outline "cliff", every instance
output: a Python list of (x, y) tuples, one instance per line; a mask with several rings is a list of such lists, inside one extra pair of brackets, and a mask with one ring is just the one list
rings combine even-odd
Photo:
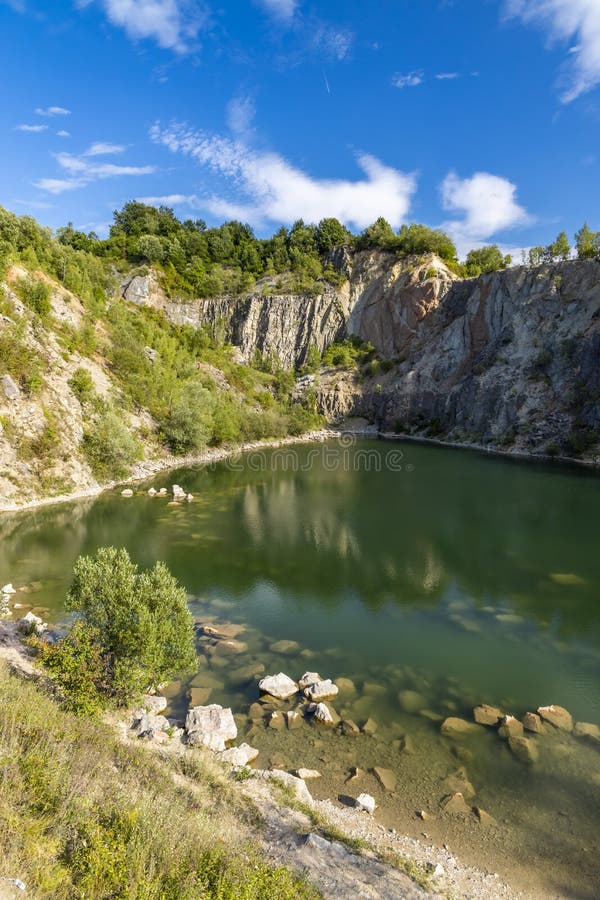
[[(337, 422), (348, 416), (364, 416), (383, 430), (486, 445), (493, 448), (596, 460), (600, 430), (600, 260), (583, 260), (533, 268), (517, 267), (472, 279), (458, 279), (439, 258), (399, 260), (394, 253), (364, 251), (353, 254), (339, 248), (330, 261), (347, 279), (339, 291), (324, 285), (322, 295), (260, 296), (267, 283), (258, 284), (256, 292), (243, 298), (223, 297), (181, 305), (170, 303), (155, 289), (148, 302), (162, 306), (173, 321), (219, 326), (248, 362), (256, 351), (276, 354), (285, 366), (302, 366), (311, 343), (321, 350), (344, 337), (355, 336), (374, 345), (384, 363), (379, 374), (323, 370), (318, 377), (304, 378), (298, 385), (299, 396), (309, 388), (316, 391), (320, 407), (330, 420)], [(130, 299), (134, 284), (125, 286), (124, 295)]]

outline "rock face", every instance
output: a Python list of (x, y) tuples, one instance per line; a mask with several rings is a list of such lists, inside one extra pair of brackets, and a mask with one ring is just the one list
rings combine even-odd
[(219, 705), (213, 703), (212, 705), (195, 707), (188, 712), (185, 725), (189, 744), (196, 745), (201, 744), (214, 751), (221, 752), (226, 749), (226, 742), (233, 740), (237, 737), (237, 729), (231, 709), (225, 709)]

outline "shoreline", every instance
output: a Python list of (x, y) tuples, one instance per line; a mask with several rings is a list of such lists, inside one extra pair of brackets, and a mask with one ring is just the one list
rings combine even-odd
[(94, 497), (120, 486), (125, 486), (141, 482), (155, 475), (181, 468), (209, 465), (232, 457), (257, 450), (272, 449), (304, 443), (317, 443), (338, 437), (344, 432), (340, 430), (323, 428), (296, 436), (263, 441), (257, 441), (231, 447), (209, 449), (199, 454), (182, 457), (169, 457), (145, 460), (135, 466), (129, 477), (91, 486), (65, 494), (6, 505), (0, 505), (0, 514), (12, 513)]
[(123, 486), (139, 483), (153, 476), (180, 468), (208, 465), (258, 450), (274, 449), (306, 443), (320, 443), (348, 434), (363, 438), (428, 445), (459, 450), (473, 451), (518, 462), (566, 465), (589, 471), (600, 471), (600, 459), (578, 459), (570, 457), (534, 454), (524, 450), (504, 450), (496, 447), (468, 442), (460, 443), (439, 438), (380, 431), (369, 425), (362, 428), (326, 427), (295, 436), (263, 441), (256, 441), (231, 447), (208, 449), (199, 454), (177, 457), (171, 456), (145, 460), (134, 466), (132, 473), (127, 478), (90, 486), (67, 494), (39, 498), (20, 503), (0, 504), (0, 515), (13, 513), (95, 497), (107, 491)]

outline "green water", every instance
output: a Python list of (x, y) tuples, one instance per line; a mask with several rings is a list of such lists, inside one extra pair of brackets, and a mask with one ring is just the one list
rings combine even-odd
[[(417, 445), (364, 441), (355, 446), (297, 446), (283, 456), (273, 450), (249, 456), (241, 463), (173, 472), (152, 480), (156, 488), (177, 482), (195, 495), (192, 503), (168, 507), (166, 498), (148, 498), (143, 485), (130, 500), (113, 491), (94, 499), (0, 518), (0, 582), (39, 583), (37, 592), (18, 596), (21, 603), (50, 608), (50, 619), (58, 620), (75, 557), (106, 544), (125, 546), (142, 567), (162, 558), (190, 592), (192, 609), (199, 619), (242, 622), (247, 649), (232, 663), (201, 655), (198, 672), (212, 674), (212, 702), (228, 703), (242, 715), (257, 697), (256, 683), (234, 670), (262, 662), (268, 672), (284, 671), (297, 679), (307, 667), (327, 677), (349, 676), (357, 683), (358, 695), (333, 704), (360, 723), (371, 715), (379, 721), (378, 740), (361, 736), (351, 750), (335, 735), (272, 734), (247, 724), (266, 761), (271, 752), (298, 756), (301, 739), (306, 750), (299, 764), (328, 769), (323, 795), (343, 794), (342, 762), (381, 760), (413, 785), (402, 796), (387, 798), (388, 821), (407, 825), (412, 802), (435, 809), (444, 775), (459, 763), (439, 734), (439, 723), (400, 707), (397, 692), (410, 688), (423, 694), (423, 707), (436, 715), (467, 715), (474, 702), (493, 703), (516, 715), (552, 702), (567, 707), (576, 719), (600, 723), (600, 477), (585, 470), (522, 463), (479, 454)], [(468, 770), (483, 806), (518, 834), (513, 842), (507, 832), (501, 843), (507, 853), (524, 840), (518, 828), (536, 827), (527, 849), (543, 859), (564, 855), (560, 895), (593, 897), (600, 850), (600, 752), (571, 738), (545, 742), (539, 766), (528, 769), (516, 761), (497, 737), (485, 734)], [(395, 759), (391, 738), (409, 732), (418, 743), (418, 760)], [(269, 646), (282, 638), (299, 642), (299, 652), (278, 656)], [(187, 683), (172, 698), (173, 713), (185, 712)], [(424, 786), (422, 799), (413, 784), (418, 777)], [(561, 813), (560, 838), (552, 824)], [(438, 836), (454, 835), (452, 822)], [(522, 810), (523, 792), (527, 795), (528, 816)], [(570, 895), (565, 885), (578, 885)]]

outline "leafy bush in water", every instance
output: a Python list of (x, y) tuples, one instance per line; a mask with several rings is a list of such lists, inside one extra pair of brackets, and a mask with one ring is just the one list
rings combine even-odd
[(96, 478), (119, 478), (127, 474), (132, 464), (141, 457), (141, 445), (135, 436), (129, 431), (120, 417), (112, 410), (106, 409), (84, 434), (82, 445), (83, 452)]

